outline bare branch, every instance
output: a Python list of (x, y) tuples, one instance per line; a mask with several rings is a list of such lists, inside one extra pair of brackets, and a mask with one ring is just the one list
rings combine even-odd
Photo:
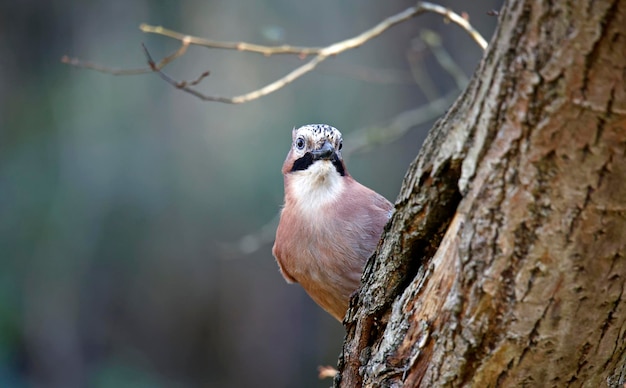
[[(182, 41), (186, 40), (190, 44), (210, 48), (230, 49), (233, 50), (258, 53), (267, 56), (285, 54), (295, 54), (300, 56), (317, 55), (321, 53), (324, 49), (323, 47), (302, 47), (286, 45), (274, 46), (268, 46), (255, 44), (244, 42), (234, 42), (216, 41), (194, 36), (188, 35), (159, 26), (155, 26), (144, 23), (139, 27), (142, 32), (160, 35)], [(418, 13), (425, 12), (432, 12), (444, 16), (449, 20), (457, 24), (467, 31), (470, 35), (483, 50), (487, 47), (487, 43), (477, 30), (475, 30), (465, 18), (442, 6), (427, 2), (421, 2), (411, 9), (416, 9)]]
[[(325, 61), (328, 57), (336, 55), (357, 47), (378, 36), (393, 26), (423, 13), (430, 12), (440, 14), (465, 29), (476, 42), (485, 50), (487, 44), (480, 34), (470, 25), (468, 21), (449, 9), (432, 3), (421, 2), (414, 6), (384, 20), (372, 28), (352, 38), (333, 44), (322, 49), (313, 59), (279, 79), (259, 89), (239, 96), (229, 97), (206, 95), (190, 87), (177, 87), (203, 100), (237, 104), (251, 101), (271, 93), (283, 87), (316, 68), (321, 62)], [(174, 86), (181, 84), (169, 77), (165, 78), (164, 74), (160, 72), (161, 77)], [(186, 41), (193, 41), (191, 37), (185, 36)], [(226, 44), (221, 48), (229, 48)], [(273, 49), (267, 46), (266, 50)]]
[[(78, 66), (116, 75), (129, 74), (138, 74), (150, 71), (157, 72), (162, 79), (177, 88), (193, 95), (205, 101), (213, 101), (234, 104), (245, 103), (269, 94), (283, 87), (316, 68), (321, 63), (330, 57), (361, 46), (368, 41), (378, 36), (395, 25), (427, 12), (437, 13), (460, 26), (478, 43), (481, 48), (485, 49), (487, 44), (483, 37), (472, 27), (466, 19), (447, 8), (427, 2), (419, 2), (417, 5), (397, 14), (387, 18), (372, 28), (352, 38), (341, 41), (322, 48), (310, 47), (278, 46), (263, 46), (240, 42), (218, 42), (182, 34), (169, 30), (144, 24), (140, 25), (141, 31), (167, 36), (181, 41), (181, 47), (177, 52), (155, 64), (144, 45), (144, 51), (150, 65), (150, 69), (139, 69), (123, 70), (111, 69), (90, 63), (64, 57), (63, 62)], [(204, 94), (191, 87), (198, 84), (206, 76), (201, 76), (194, 82), (177, 81), (162, 71), (163, 67), (173, 59), (184, 54), (187, 48), (191, 44), (207, 47), (229, 49), (260, 53), (265, 55), (280, 54), (297, 54), (303, 57), (312, 54), (316, 54), (312, 59), (279, 79), (261, 88), (248, 93), (232, 97), (228, 97)]]
[(187, 40), (191, 45), (195, 45), (210, 48), (230, 49), (240, 51), (259, 53), (267, 56), (281, 54), (294, 54), (302, 56), (320, 54), (322, 47), (301, 47), (285, 45), (277, 46), (266, 46), (243, 42), (232, 42), (218, 41), (182, 34), (182, 33), (167, 29), (161, 26), (153, 26), (144, 23), (139, 27), (142, 32), (160, 35), (183, 41)]
[[(281, 88), (314, 69), (318, 65), (329, 57), (360, 46), (395, 25), (426, 11), (426, 10), (419, 7), (412, 7), (400, 13), (386, 19), (371, 29), (366, 31), (355, 37), (333, 44), (322, 49), (313, 59), (279, 79), (257, 90), (241, 95), (230, 98), (226, 97), (205, 95), (192, 88), (187, 87), (179, 88), (206, 101), (213, 101), (236, 104), (250, 101), (271, 93)], [(172, 80), (168, 80), (161, 74), (162, 78), (172, 84)]]

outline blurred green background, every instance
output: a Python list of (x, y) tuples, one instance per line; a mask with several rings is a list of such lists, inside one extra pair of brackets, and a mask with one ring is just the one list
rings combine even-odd
[[(292, 127), (310, 123), (328, 123), (342, 130), (347, 147), (359, 128), (373, 128), (385, 139), (386, 125), (401, 113), (458, 90), (453, 77), (443, 69), (431, 51), (417, 38), (425, 28), (441, 35), (442, 45), (468, 78), (482, 56), (481, 50), (455, 25), (443, 23), (441, 17), (430, 14), (406, 22), (360, 48), (324, 62), (319, 69), (274, 94), (244, 105), (207, 104), (166, 84), (154, 74), (118, 77), (63, 65), (59, 59), (66, 54), (113, 67), (128, 68), (146, 66), (140, 45), (144, 41), (157, 59), (179, 47), (174, 39), (141, 33), (137, 27), (143, 22), (213, 39), (264, 44), (326, 45), (355, 35), (411, 5), (413, 1), (333, 0), (298, 2), (284, 0), (142, 1), (4, 1), (0, 3), (0, 387), (259, 387), (327, 387), (332, 382), (317, 380), (317, 365), (335, 365), (343, 340), (343, 327), (314, 304), (298, 286), (286, 285), (271, 254), (274, 220), (283, 199), (281, 165), (289, 147)], [(209, 94), (234, 95), (256, 89), (303, 63), (298, 57), (261, 55), (193, 47), (165, 70), (179, 79), (193, 79), (206, 69), (212, 72), (199, 88)], [(348, 169), (355, 178), (394, 201), (404, 174), (432, 124), (432, 119), (394, 141), (346, 156)], [(443, 2), (458, 12), (467, 11), (473, 23), (489, 40), (498, 21), (486, 12), (501, 5), (499, 1)]]

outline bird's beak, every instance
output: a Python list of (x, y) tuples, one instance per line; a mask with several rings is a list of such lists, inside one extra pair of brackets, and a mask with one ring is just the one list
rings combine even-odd
[(319, 160), (320, 159), (325, 160), (329, 160), (333, 158), (335, 151), (334, 147), (332, 146), (330, 142), (326, 141), (325, 141), (323, 145), (318, 149), (310, 152), (315, 160)]

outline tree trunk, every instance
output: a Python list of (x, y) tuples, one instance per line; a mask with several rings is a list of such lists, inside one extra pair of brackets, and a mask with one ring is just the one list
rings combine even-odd
[(409, 168), (396, 204), (396, 211), (375, 254), (365, 269), (362, 288), (352, 301), (345, 322), (347, 333), (335, 386), (435, 386), (622, 386), (626, 381), (626, 306), (623, 302), (626, 274), (626, 0), (564, 1), (519, 0), (507, 2), (500, 15), (500, 25), (471, 84), (446, 115), (434, 126), (420, 153)]

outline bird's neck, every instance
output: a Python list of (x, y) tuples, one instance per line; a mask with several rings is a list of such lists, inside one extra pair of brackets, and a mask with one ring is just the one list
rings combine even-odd
[(305, 215), (310, 215), (314, 216), (320, 212), (323, 208), (337, 201), (344, 191), (346, 185), (350, 179), (349, 175), (342, 176), (330, 161), (318, 161), (305, 170), (292, 172), (285, 175), (285, 207), (293, 206)]

